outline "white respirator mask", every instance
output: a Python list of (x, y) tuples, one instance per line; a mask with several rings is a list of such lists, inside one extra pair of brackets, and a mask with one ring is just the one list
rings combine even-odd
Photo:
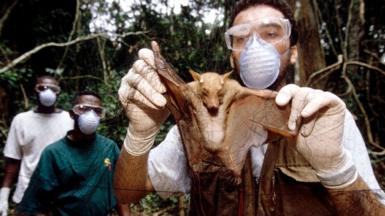
[(92, 111), (88, 111), (83, 114), (79, 115), (78, 121), (78, 125), (80, 130), (83, 134), (89, 135), (95, 133), (96, 130), (100, 122), (100, 118), (95, 112), (91, 110)]
[(57, 95), (50, 89), (48, 88), (43, 91), (39, 92), (39, 100), (42, 105), (46, 107), (50, 107), (54, 105), (56, 101), (57, 97)]
[(247, 41), (244, 48), (242, 52), (241, 52), (239, 65), (240, 67), (240, 77), (241, 79), (247, 87), (255, 89), (264, 89), (270, 86), (277, 80), (280, 70), (280, 62), (281, 56), (274, 46), (272, 44), (268, 43), (254, 35)]
[(228, 29), (225, 33), (225, 39), (227, 47), (231, 50), (240, 52), (240, 60), (239, 64), (240, 68), (240, 76), (245, 85), (250, 88), (257, 89), (264, 89), (272, 85), (277, 80), (280, 70), (280, 65), (281, 55), (273, 45), (290, 38), (291, 32), (291, 25), (288, 19), (280, 17), (265, 17), (259, 19), (251, 20), (235, 25)]

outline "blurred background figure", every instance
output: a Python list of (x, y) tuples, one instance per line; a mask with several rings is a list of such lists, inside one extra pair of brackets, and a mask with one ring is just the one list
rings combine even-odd
[(58, 82), (55, 78), (48, 76), (42, 76), (37, 78), (35, 88), (38, 106), (31, 110), (19, 114), (14, 117), (9, 132), (4, 150), (5, 164), (5, 173), (0, 192), (0, 212), (2, 216), (6, 216), (9, 205), (9, 197), (12, 185), (18, 176), (17, 183), (15, 191), (12, 198), (13, 202), (19, 203), (21, 200), (39, 160), (41, 153), (46, 146), (65, 136), (66, 132), (73, 128), (73, 121), (70, 117), (69, 113), (56, 107), (56, 102), (61, 89)]
[[(31, 178), (31, 183), (27, 189), (21, 202), (17, 207), (17, 213), (32, 215), (50, 213), (54, 215), (98, 215), (102, 216), (111, 214), (117, 204), (112, 186), (113, 171), (119, 154), (119, 148), (115, 142), (103, 136), (96, 133), (100, 120), (105, 115), (100, 96), (93, 92), (87, 91), (76, 94), (73, 103), (73, 107), (70, 111), (70, 115), (74, 120), (74, 129), (69, 131), (66, 136), (46, 148), (43, 152), (40, 160), (34, 173)], [(119, 206), (117, 210), (120, 214), (124, 213), (123, 207)]]

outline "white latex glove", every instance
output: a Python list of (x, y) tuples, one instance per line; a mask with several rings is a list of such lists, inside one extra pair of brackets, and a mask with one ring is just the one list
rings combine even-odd
[(3, 216), (7, 216), (8, 212), (8, 208), (9, 206), (8, 201), (10, 192), (10, 188), (6, 187), (2, 187), (0, 190), (0, 215)]
[(166, 92), (166, 87), (162, 84), (158, 75), (154, 69), (154, 55), (152, 51), (148, 49), (141, 49), (138, 53), (139, 57), (127, 74), (122, 78), (120, 87), (118, 92), (119, 98), (125, 110), (126, 114), (129, 119), (129, 124), (126, 137), (124, 143), (125, 149), (132, 155), (136, 156), (141, 155), (149, 151), (153, 144), (155, 139), (155, 137), (159, 130), (161, 125), (167, 117), (169, 113), (165, 106), (168, 100), (161, 94)]
[(355, 181), (357, 177), (357, 172), (350, 155), (348, 151), (344, 149), (342, 141), (344, 126), (344, 117), (346, 110), (345, 103), (338, 97), (331, 93), (298, 86), (293, 84), (289, 84), (280, 90), (276, 98), (276, 103), (281, 106), (288, 104), (291, 100), (291, 112), (288, 125), (289, 129), (294, 130), (298, 119), (302, 119), (302, 125), (298, 134), (296, 146), (298, 150), (316, 171), (321, 182), (325, 187), (334, 188), (342, 188), (349, 185)]

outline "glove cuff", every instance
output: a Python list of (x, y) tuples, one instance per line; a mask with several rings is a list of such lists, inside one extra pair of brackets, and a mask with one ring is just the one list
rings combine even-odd
[(0, 190), (0, 202), (8, 202), (9, 195), (11, 190), (11, 188), (7, 187), (2, 187)]
[(351, 184), (357, 179), (358, 175), (357, 169), (356, 168), (352, 160), (351, 155), (349, 152), (344, 149), (341, 157), (342, 157), (341, 163), (337, 166), (336, 166), (329, 170), (322, 170), (317, 172), (317, 175), (321, 182), (326, 188), (335, 189), (340, 189), (350, 185)]
[(139, 156), (144, 154), (149, 151), (154, 143), (155, 139), (156, 136), (159, 130), (157, 130), (147, 135), (149, 136), (140, 136), (134, 132), (132, 130), (130, 127), (128, 127), (126, 136), (124, 142), (124, 147), (126, 151), (130, 154), (134, 156)]

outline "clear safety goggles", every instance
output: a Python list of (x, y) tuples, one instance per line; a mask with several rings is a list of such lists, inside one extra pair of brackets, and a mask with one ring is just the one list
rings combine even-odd
[(35, 91), (39, 93), (48, 89), (51, 89), (54, 93), (59, 94), (61, 90), (62, 89), (58, 86), (53, 84), (37, 84), (35, 87)]
[(279, 42), (290, 37), (291, 31), (291, 25), (289, 20), (287, 19), (275, 17), (268, 17), (264, 18), (255, 20), (237, 25), (230, 28), (225, 32), (225, 39), (227, 47), (231, 50), (239, 51), (243, 50), (244, 47), (249, 38), (255, 35), (266, 42), (272, 44), (278, 43)]
[(75, 114), (80, 115), (85, 113), (89, 111), (92, 111), (100, 117), (103, 118), (105, 115), (105, 111), (103, 107), (91, 105), (89, 104), (76, 104), (72, 109), (72, 110)]

